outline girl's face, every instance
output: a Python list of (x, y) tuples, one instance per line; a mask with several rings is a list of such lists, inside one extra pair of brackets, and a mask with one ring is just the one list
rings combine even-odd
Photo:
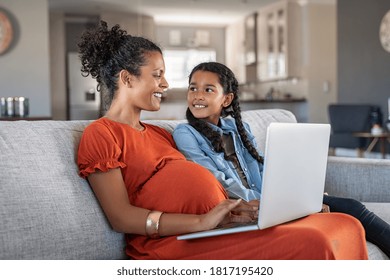
[(141, 110), (156, 111), (160, 109), (160, 105), (163, 93), (169, 86), (165, 78), (165, 66), (164, 61), (162, 55), (158, 52), (153, 52), (146, 54), (147, 64), (141, 67), (141, 74), (138, 78), (133, 76), (130, 83), (132, 88), (136, 90), (136, 94), (134, 99), (134, 106)]
[(189, 109), (196, 118), (204, 120), (215, 125), (218, 125), (219, 119), (223, 108), (229, 106), (233, 98), (233, 93), (229, 93), (225, 94), (222, 85), (220, 84), (218, 75), (212, 72), (204, 71), (196, 71), (192, 75), (188, 89), (187, 100)]

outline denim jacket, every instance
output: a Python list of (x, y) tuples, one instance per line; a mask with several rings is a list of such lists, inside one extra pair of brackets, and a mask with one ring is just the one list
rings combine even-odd
[[(229, 118), (221, 119), (220, 120), (220, 127), (210, 124), (212, 128), (221, 133), (230, 134), (232, 137), (237, 158), (246, 177), (250, 189), (243, 186), (239, 175), (231, 162), (225, 159), (223, 153), (215, 152), (210, 141), (196, 130), (190, 125), (186, 123), (179, 124), (173, 132), (173, 136), (178, 149), (183, 153), (186, 158), (203, 166), (213, 173), (213, 174), (223, 186), (231, 198), (241, 198), (247, 201), (255, 199), (260, 199), (261, 193), (261, 188), (263, 165), (257, 161), (250, 155), (249, 151), (245, 148), (237, 131), (234, 119)], [(249, 139), (255, 148), (257, 146), (254, 136), (251, 132), (248, 124), (244, 123)]]

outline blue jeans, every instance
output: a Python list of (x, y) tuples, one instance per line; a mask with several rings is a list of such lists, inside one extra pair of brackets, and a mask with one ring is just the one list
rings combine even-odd
[(329, 206), (331, 212), (338, 212), (348, 214), (356, 218), (360, 221), (364, 228), (366, 233), (366, 239), (372, 243), (378, 246), (386, 255), (390, 257), (390, 225), (370, 211), (360, 202), (353, 199), (336, 197), (327, 195), (324, 195), (323, 199), (323, 203)]

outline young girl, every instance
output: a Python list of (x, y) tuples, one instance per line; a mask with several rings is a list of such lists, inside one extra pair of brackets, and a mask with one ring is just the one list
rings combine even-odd
[[(200, 64), (193, 69), (189, 77), (189, 83), (187, 100), (189, 105), (186, 114), (188, 123), (177, 126), (173, 133), (174, 139), (179, 150), (189, 159), (208, 168), (221, 183), (232, 198), (242, 198), (253, 203), (261, 198), (261, 188), (263, 161), (262, 154), (258, 150), (253, 136), (248, 125), (242, 121), (238, 97), (238, 82), (230, 69), (222, 64), (214, 62)], [(374, 214), (366, 209), (363, 204), (355, 200), (324, 195), (323, 204), (330, 206), (330, 211), (346, 213), (359, 219), (366, 231), (367, 239), (380, 247), (390, 257), (390, 226)], [(233, 118), (224, 118), (229, 116)]]
[[(211, 229), (219, 225), (233, 221), (244, 222), (254, 219), (257, 209), (243, 201), (228, 199), (225, 190), (212, 174), (205, 168), (188, 160), (177, 150), (170, 133), (159, 127), (140, 122), (141, 110), (159, 111), (162, 93), (169, 87), (165, 77), (165, 67), (161, 49), (149, 40), (129, 35), (117, 25), (109, 29), (104, 21), (97, 29), (85, 32), (79, 45), (83, 73), (96, 78), (100, 87), (107, 91), (111, 104), (105, 116), (91, 123), (84, 131), (79, 146), (77, 159), (80, 175), (88, 180), (110, 223), (115, 230), (126, 234), (126, 253), (133, 259), (367, 259), (364, 237), (364, 231), (360, 224), (348, 216), (340, 214), (329, 215), (315, 215), (290, 224), (263, 231), (256, 231), (188, 241), (178, 241), (176, 235), (186, 233)], [(343, 230), (337, 228), (341, 221)], [(339, 245), (333, 246), (335, 239)]]

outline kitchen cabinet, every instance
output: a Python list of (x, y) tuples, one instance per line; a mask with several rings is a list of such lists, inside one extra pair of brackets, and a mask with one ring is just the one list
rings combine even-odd
[(257, 43), (257, 14), (256, 12), (246, 17), (245, 22), (245, 62), (246, 82), (257, 82), (257, 48), (258, 50)]
[(248, 67), (248, 65), (256, 64), (257, 60), (257, 13), (254, 13), (246, 17), (245, 22), (245, 63)]
[(246, 67), (245, 44), (245, 23), (243, 19), (229, 25), (226, 29), (226, 40), (225, 47), (226, 53), (225, 62), (228, 67), (234, 72), (237, 79), (240, 84), (243, 84), (247, 82), (246, 75)]
[(257, 20), (257, 73), (257, 80), (264, 81), (275, 80), (301, 76), (302, 60), (302, 28), (301, 7), (297, 2), (282, 1), (270, 5), (263, 8), (258, 11)]

